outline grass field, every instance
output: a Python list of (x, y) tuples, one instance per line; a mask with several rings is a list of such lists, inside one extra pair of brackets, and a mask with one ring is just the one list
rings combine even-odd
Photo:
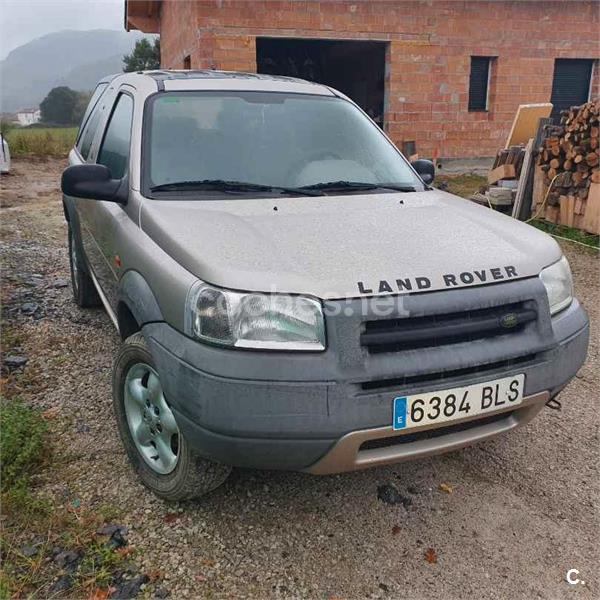
[(64, 128), (16, 128), (9, 131), (6, 136), (10, 148), (11, 156), (17, 156), (35, 155), (44, 156), (66, 156), (74, 144), (77, 132), (77, 127), (66, 127)]

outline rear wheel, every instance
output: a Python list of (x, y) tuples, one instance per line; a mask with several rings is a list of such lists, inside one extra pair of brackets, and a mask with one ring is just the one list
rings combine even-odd
[(178, 501), (200, 496), (214, 489), (223, 483), (231, 471), (230, 467), (204, 459), (195, 453), (182, 435), (163, 392), (159, 374), (156, 370), (152, 358), (142, 334), (138, 332), (126, 339), (116, 359), (113, 375), (113, 402), (120, 434), (129, 458), (142, 482), (157, 495), (167, 500)]
[(93, 281), (87, 271), (79, 250), (78, 244), (75, 238), (75, 235), (71, 227), (69, 227), (68, 236), (70, 267), (73, 296), (77, 305), (83, 308), (100, 306), (101, 302)]

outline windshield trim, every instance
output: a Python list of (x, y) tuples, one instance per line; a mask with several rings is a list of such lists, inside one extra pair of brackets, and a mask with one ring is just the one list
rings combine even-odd
[[(150, 177), (151, 131), (151, 122), (154, 103), (157, 99), (166, 95), (171, 95), (175, 96), (184, 95), (196, 96), (211, 95), (215, 96), (220, 95), (243, 96), (250, 94), (259, 94), (297, 96), (323, 99), (327, 101), (343, 101), (358, 109), (368, 121), (391, 147), (414, 175), (417, 181), (423, 185), (423, 190), (415, 191), (425, 191), (429, 189), (407, 159), (387, 135), (367, 114), (363, 109), (354, 102), (346, 97), (335, 94), (331, 96), (315, 93), (280, 91), (244, 90), (223, 89), (158, 91), (146, 97), (143, 108), (141, 139), (141, 155), (140, 160), (141, 174), (140, 179), (141, 187), (140, 191), (142, 196), (149, 199), (158, 199), (173, 198), (190, 199), (190, 191), (151, 192), (152, 183)], [(264, 197), (272, 200), (274, 196), (269, 192), (261, 192), (258, 197)], [(196, 190), (195, 198), (205, 200), (204, 194), (199, 194)], [(251, 198), (250, 194), (240, 194), (240, 198)], [(283, 193), (278, 197), (286, 197)], [(374, 193), (370, 189), (367, 193)]]

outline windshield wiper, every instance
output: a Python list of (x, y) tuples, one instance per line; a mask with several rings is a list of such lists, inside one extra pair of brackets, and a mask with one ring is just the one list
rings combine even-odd
[(418, 191), (414, 186), (410, 185), (403, 185), (389, 184), (379, 184), (378, 188), (379, 187), (383, 189), (388, 189), (401, 192), (414, 192)]
[(326, 191), (341, 190), (356, 191), (380, 189), (388, 189), (403, 192), (412, 192), (417, 191), (414, 186), (398, 185), (394, 184), (380, 183), (357, 182), (351, 181), (341, 180), (339, 181), (323, 182), (301, 187), (302, 190), (319, 190)]
[(167, 183), (154, 186), (150, 188), (151, 192), (163, 191), (200, 190), (213, 190), (237, 192), (254, 192), (258, 191), (273, 192), (279, 192), (303, 195), (308, 196), (320, 196), (324, 194), (318, 190), (300, 188), (277, 186), (273, 186), (247, 182), (237, 181), (231, 181), (216, 179), (212, 180), (206, 179), (204, 180), (191, 180)]

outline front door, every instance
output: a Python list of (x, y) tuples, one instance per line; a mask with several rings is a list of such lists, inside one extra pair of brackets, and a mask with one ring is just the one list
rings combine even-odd
[[(113, 202), (79, 199), (76, 204), (80, 220), (82, 242), (88, 262), (98, 283), (111, 306), (116, 306), (119, 260), (116, 239), (117, 231), (122, 230), (121, 221), (130, 218), (121, 205)], [(121, 179), (128, 176), (133, 110), (133, 99), (129, 94), (121, 92), (116, 98), (104, 132), (95, 163), (107, 166), (113, 179)]]

